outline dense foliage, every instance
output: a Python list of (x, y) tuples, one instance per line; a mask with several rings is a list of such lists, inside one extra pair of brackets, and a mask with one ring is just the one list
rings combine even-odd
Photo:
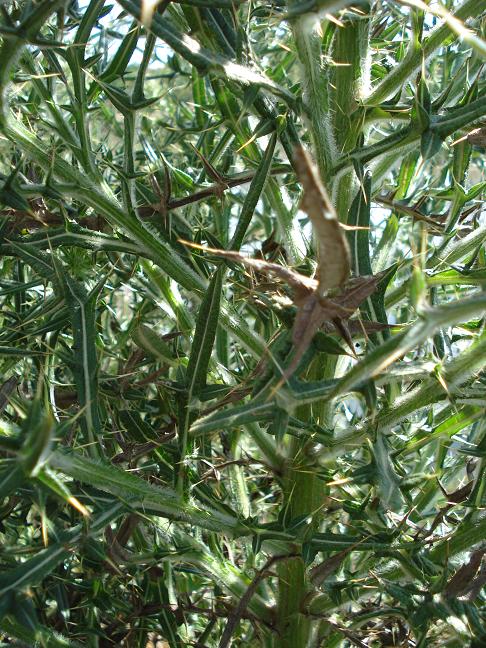
[[(485, 507), (486, 223), (484, 219), (486, 86), (484, 74), (486, 0), (447, 1), (442, 5), (413, 1), (279, 0), (40, 1), (7, 0), (0, 3), (0, 226), (1, 364), (0, 411), (0, 635), (4, 643), (28, 646), (312, 647), (365, 646), (485, 646), (486, 521)], [(302, 151), (311, 152), (333, 208)]]

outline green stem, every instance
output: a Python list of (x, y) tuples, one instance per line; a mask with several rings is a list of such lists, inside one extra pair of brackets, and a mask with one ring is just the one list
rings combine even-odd
[[(347, 21), (344, 27), (337, 30), (334, 36), (332, 56), (336, 66), (331, 70), (322, 66), (323, 41), (319, 16), (306, 14), (298, 17), (292, 24), (294, 38), (301, 64), (305, 103), (315, 155), (323, 182), (329, 181), (331, 168), (335, 163), (337, 152), (343, 153), (353, 150), (358, 140), (360, 129), (351, 122), (350, 115), (357, 109), (368, 41), (368, 19)], [(312, 588), (304, 561), (301, 557), (291, 559), (279, 565), (279, 592), (277, 616), (278, 645), (287, 648), (303, 647), (308, 645), (311, 636), (313, 621), (302, 613), (306, 596)], [(283, 481), (284, 507), (290, 520), (308, 515), (312, 520), (310, 528), (316, 528), (324, 500), (325, 490), (308, 458), (312, 451), (313, 442), (304, 437), (290, 441), (288, 452), (288, 467)], [(345, 221), (351, 201), (353, 173), (351, 169), (346, 175), (339, 178), (336, 203), (340, 220)], [(298, 417), (301, 421), (328, 422), (331, 404), (300, 406)], [(334, 377), (336, 359), (328, 356), (325, 361), (311, 366), (311, 378), (320, 380)], [(289, 2), (289, 10), (295, 3)]]
[(87, 111), (88, 104), (85, 80), (84, 65), (86, 46), (91, 32), (102, 10), (105, 0), (92, 0), (89, 5), (77, 31), (73, 46), (67, 52), (67, 59), (71, 72), (75, 98), (74, 111), (73, 111), (80, 143), (84, 170), (92, 177), (96, 178), (100, 176), (94, 157), (91, 141)]
[[(283, 479), (284, 507), (287, 520), (294, 520), (303, 516), (308, 516), (311, 522), (301, 527), (302, 531), (297, 531), (299, 540), (304, 540), (307, 535), (317, 530), (326, 492), (325, 488), (315, 471), (315, 467), (310, 459), (315, 441), (304, 438), (291, 438), (288, 450), (288, 463)], [(302, 557), (294, 557), (280, 564), (278, 571), (279, 578), (278, 591), (277, 625), (279, 634), (278, 647), (287, 648), (304, 647), (309, 644), (313, 623), (311, 618), (302, 614), (306, 597), (313, 588), (308, 576), (307, 567)], [(297, 415), (301, 421), (316, 422), (322, 423), (327, 411), (314, 405), (303, 405), (298, 408)], [(335, 366), (334, 359), (328, 357), (329, 363), (318, 361), (311, 363), (308, 378), (320, 380), (327, 377), (328, 373), (334, 374)]]
[[(337, 156), (338, 150), (332, 123), (328, 79), (328, 69), (323, 65), (322, 52), (322, 31), (321, 20), (316, 13), (302, 15), (292, 21), (292, 31), (298, 55), (301, 65), (301, 74), (306, 117), (309, 124), (317, 163), (322, 179), (326, 180)], [(291, 0), (288, 2), (289, 10), (299, 3)]]
[[(123, 203), (125, 208), (128, 213), (133, 214), (133, 207), (136, 203), (135, 186), (135, 175), (134, 152), (135, 136), (137, 129), (138, 120), (136, 111), (131, 111), (124, 114), (124, 167), (125, 177), (122, 182), (122, 189)], [(145, 77), (156, 40), (152, 34), (148, 34), (141, 63), (137, 71), (137, 75), (132, 93), (132, 102), (134, 105), (145, 98), (143, 90)]]
[[(303, 648), (308, 645), (312, 621), (301, 613), (305, 599), (310, 588), (305, 562), (301, 557), (295, 557), (281, 563), (278, 570), (278, 600), (277, 617), (278, 639), (275, 648)], [(303, 516), (313, 517), (312, 527), (315, 531), (317, 520), (317, 514), (323, 505), (324, 487), (310, 466), (306, 466), (305, 458), (308, 441), (297, 439), (292, 439), (289, 450), (290, 463), (284, 479), (284, 507), (290, 521)], [(310, 410), (308, 418), (310, 421)]]
[[(345, 21), (342, 27), (336, 30), (334, 40), (332, 57), (335, 65), (333, 69), (332, 84), (334, 88), (332, 107), (335, 138), (338, 150), (341, 155), (355, 148), (364, 123), (357, 111), (359, 99), (362, 92), (362, 87), (368, 83), (369, 69), (367, 62), (369, 35), (369, 18), (354, 19)], [(348, 213), (354, 194), (356, 193), (354, 171), (350, 169), (345, 173), (341, 174), (331, 186), (331, 195), (337, 211), (338, 217), (341, 222), (347, 222)]]

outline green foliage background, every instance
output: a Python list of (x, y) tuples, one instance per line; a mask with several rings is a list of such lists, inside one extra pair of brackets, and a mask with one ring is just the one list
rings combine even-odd
[[(484, 0), (446, 1), (441, 11), (418, 2), (192, 0), (152, 3), (128, 0), (79, 2), (1, 2), (0, 117), (1, 386), (0, 391), (0, 634), (5, 645), (44, 646), (261, 646), (291, 648), (322, 646), (485, 646), (485, 451), (486, 277), (484, 199), (486, 135), (480, 124), (486, 113)], [(292, 352), (290, 330), (295, 314), (287, 285), (183, 244), (182, 240), (259, 256), (311, 276), (316, 267), (315, 246), (307, 216), (299, 210), (300, 188), (292, 164), (294, 146), (310, 148), (342, 223), (347, 223), (355, 277), (387, 271), (375, 292), (353, 317), (355, 358), (345, 341), (327, 329), (318, 332), (293, 377), (279, 383)]]

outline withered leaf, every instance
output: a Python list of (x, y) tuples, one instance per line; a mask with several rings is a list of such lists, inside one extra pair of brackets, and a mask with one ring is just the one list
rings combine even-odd
[(459, 596), (468, 592), (481, 565), (481, 563), (486, 552), (485, 548), (481, 548), (471, 554), (469, 562), (461, 566), (448, 582), (444, 591), (446, 596)]
[[(297, 148), (294, 153), (294, 161), (303, 189), (301, 208), (309, 215), (318, 244), (318, 264), (316, 279), (309, 278), (281, 265), (254, 258), (247, 257), (235, 251), (227, 251), (207, 247), (185, 241), (180, 241), (189, 246), (229, 260), (237, 262), (264, 274), (276, 276), (288, 284), (293, 290), (293, 300), (298, 309), (292, 332), (294, 350), (291, 362), (283, 374), (282, 381), (287, 380), (295, 370), (317, 331), (327, 323), (342, 335), (354, 353), (354, 348), (350, 331), (346, 322), (363, 301), (374, 292), (383, 275), (349, 279), (350, 269), (350, 253), (346, 237), (310, 157), (303, 148)], [(336, 295), (328, 296), (329, 290), (341, 289)]]
[(335, 330), (343, 337), (354, 354), (355, 352), (351, 332), (348, 326), (347, 322), (361, 303), (373, 293), (382, 277), (381, 275), (354, 278), (347, 282), (339, 294), (331, 298), (327, 297), (319, 297), (317, 289), (312, 295), (308, 296), (302, 304), (296, 303), (300, 307), (295, 320), (293, 330), (294, 356), (284, 375), (284, 379), (290, 377), (297, 366), (317, 331), (325, 325), (327, 330)]
[(468, 587), (466, 592), (468, 600), (471, 602), (475, 600), (482, 590), (486, 582), (486, 563), (483, 561), (479, 570), (473, 580)]
[[(362, 337), (394, 328), (396, 325), (387, 324), (379, 322), (357, 319), (353, 319), (346, 322), (346, 326), (352, 338), (357, 337)], [(331, 333), (335, 330), (335, 326), (331, 322), (329, 323), (325, 322), (321, 328), (324, 333)]]
[(0, 387), (0, 413), (6, 407), (9, 401), (11, 395), (14, 390), (17, 386), (18, 382), (18, 379), (15, 375), (4, 382)]
[(339, 303), (345, 308), (350, 309), (353, 311), (357, 309), (360, 304), (374, 293), (378, 285), (388, 272), (388, 269), (378, 274), (367, 276), (351, 278), (346, 284), (342, 294), (339, 299)]
[(311, 221), (318, 245), (318, 265), (317, 274), (319, 295), (324, 296), (328, 290), (341, 286), (349, 276), (351, 265), (349, 246), (343, 229), (321, 181), (317, 169), (303, 147), (297, 147), (294, 152), (294, 163), (301, 183), (303, 187), (303, 195), (300, 208), (307, 213)]
[(309, 294), (315, 290), (317, 286), (317, 281), (278, 264), (246, 256), (235, 251), (229, 251), (217, 249), (197, 244), (180, 239), (180, 242), (192, 248), (199, 249), (216, 256), (242, 264), (259, 272), (269, 275), (274, 275), (283, 280), (299, 294), (305, 295)]
[(319, 586), (340, 567), (346, 557), (364, 541), (363, 539), (329, 557), (311, 570), (310, 575), (311, 580), (314, 585)]

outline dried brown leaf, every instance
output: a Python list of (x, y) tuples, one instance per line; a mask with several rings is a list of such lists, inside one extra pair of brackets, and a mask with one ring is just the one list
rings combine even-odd
[(350, 330), (347, 322), (361, 302), (369, 296), (373, 291), (370, 287), (376, 287), (376, 282), (372, 282), (369, 277), (364, 279), (368, 280), (359, 286), (353, 285), (350, 292), (345, 290), (339, 295), (331, 299), (318, 296), (317, 291), (308, 296), (300, 303), (296, 302), (299, 307), (294, 323), (292, 334), (292, 340), (294, 344), (294, 353), (290, 364), (283, 375), (283, 380), (287, 380), (293, 373), (318, 330), (328, 323), (344, 338), (354, 355), (355, 351)]
[[(363, 337), (368, 334), (372, 334), (393, 328), (395, 325), (386, 324), (378, 322), (356, 319), (346, 321), (346, 325), (351, 337)], [(333, 322), (325, 322), (321, 328), (326, 333), (331, 333), (336, 330)]]
[(304, 148), (299, 147), (294, 150), (294, 162), (303, 190), (301, 209), (307, 213), (311, 221), (318, 244), (318, 267), (317, 274), (319, 295), (323, 296), (331, 289), (339, 287), (345, 282), (349, 275), (351, 266), (349, 246), (344, 232), (337, 218), (335, 211), (323, 186), (315, 166)]
[(6, 407), (9, 401), (11, 395), (17, 386), (18, 382), (18, 378), (16, 376), (12, 376), (7, 380), (0, 386), (0, 413)]
[[(264, 274), (277, 276), (294, 289), (294, 302), (298, 308), (292, 331), (292, 339), (294, 346), (294, 352), (291, 361), (282, 376), (282, 383), (291, 377), (317, 331), (326, 324), (327, 331), (331, 327), (343, 337), (355, 355), (352, 339), (352, 331), (359, 322), (352, 322), (350, 327), (347, 322), (361, 303), (373, 293), (382, 277), (383, 273), (375, 276), (361, 277), (350, 279), (339, 294), (331, 298), (322, 296), (318, 282), (310, 278), (295, 272), (278, 264), (245, 256), (235, 251), (220, 250), (181, 240), (183, 244), (231, 261), (237, 262)], [(367, 322), (364, 327), (365, 332), (371, 326), (380, 324)]]
[(462, 594), (466, 594), (469, 590), (480, 567), (483, 557), (486, 553), (486, 549), (482, 548), (472, 553), (469, 562), (464, 565), (462, 565), (448, 582), (444, 591), (445, 595), (450, 596), (458, 596)]
[(228, 188), (225, 178), (217, 170), (194, 145), (190, 144), (193, 150), (201, 161), (208, 176), (214, 180), (222, 186), (222, 191)]
[(180, 239), (180, 242), (192, 248), (199, 249), (219, 257), (242, 264), (259, 272), (269, 275), (275, 275), (284, 281), (300, 294), (308, 294), (317, 288), (317, 282), (314, 280), (275, 263), (271, 263), (263, 260), (245, 256), (235, 251), (226, 251), (200, 245)]
[(342, 307), (349, 309), (352, 311), (356, 310), (360, 304), (373, 294), (381, 280), (387, 271), (376, 275), (375, 275), (352, 278), (346, 284), (340, 296), (336, 299)]
[(282, 377), (282, 381), (286, 381), (291, 377), (298, 365), (303, 355), (309, 346), (314, 336), (326, 319), (326, 315), (319, 301), (316, 293), (314, 292), (305, 299), (299, 306), (295, 319), (292, 331), (292, 341), (294, 345), (294, 353), (291, 361), (284, 373)]

